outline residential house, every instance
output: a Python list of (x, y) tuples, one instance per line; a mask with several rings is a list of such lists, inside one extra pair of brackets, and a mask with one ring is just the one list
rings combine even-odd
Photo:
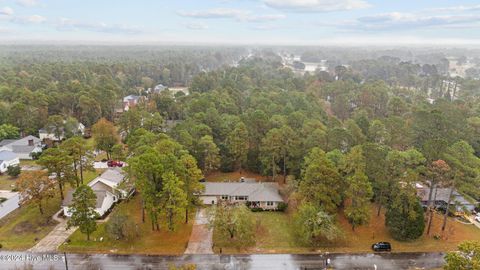
[[(468, 200), (458, 192), (455, 189), (452, 194), (452, 199), (450, 204), (454, 206), (457, 212), (463, 212), (467, 211), (469, 212), (473, 211), (476, 206), (478, 205), (478, 201), (473, 201)], [(442, 188), (438, 187), (433, 190), (432, 198), (435, 208), (446, 208), (448, 201), (450, 193), (450, 188)], [(428, 200), (430, 191), (430, 187), (424, 187), (423, 185), (417, 184), (416, 187), (417, 191), (417, 195), (420, 199), (422, 205), (426, 207), (428, 203)]]
[[(128, 197), (134, 192), (133, 188), (125, 183), (125, 176), (123, 172), (120, 168), (109, 168), (99, 176), (88, 183), (96, 195), (96, 201), (95, 210), (100, 217), (104, 216), (113, 206), (117, 202)], [(73, 214), (70, 211), (70, 206), (72, 202), (74, 191), (70, 191), (67, 195), (62, 203), (62, 206), (65, 216), (69, 217)]]
[(162, 84), (159, 84), (155, 86), (153, 90), (153, 93), (158, 94), (168, 88)]
[(205, 189), (199, 196), (200, 200), (206, 205), (212, 205), (217, 204), (222, 201), (233, 204), (244, 203), (248, 203), (251, 208), (261, 208), (265, 210), (275, 210), (278, 208), (279, 204), (284, 202), (279, 193), (278, 184), (274, 183), (262, 183), (246, 181), (244, 182), (204, 182)]
[(17, 155), (20, 160), (32, 160), (32, 154), (38, 153), (42, 152), (42, 143), (40, 139), (34, 136), (29, 135), (23, 138), (15, 140), (6, 140), (0, 141), (0, 151), (5, 150), (10, 151)]
[(127, 111), (131, 108), (136, 106), (141, 100), (145, 98), (146, 97), (134, 95), (129, 95), (123, 98), (123, 111)]
[(18, 166), (19, 164), (19, 160), (18, 156), (14, 153), (10, 151), (6, 150), (2, 150), (1, 152), (0, 150), (0, 174), (3, 173), (7, 172), (8, 167), (13, 166)]
[[(48, 127), (39, 130), (39, 136), (40, 140), (45, 141), (45, 140), (56, 141), (61, 141), (66, 138), (65, 137), (65, 133), (63, 129), (59, 132), (60, 135), (57, 139), (57, 135), (55, 135), (56, 131), (55, 127), (46, 128)], [(80, 135), (84, 136), (85, 134), (85, 127), (82, 123), (78, 123), (77, 127), (71, 132), (75, 135)]]

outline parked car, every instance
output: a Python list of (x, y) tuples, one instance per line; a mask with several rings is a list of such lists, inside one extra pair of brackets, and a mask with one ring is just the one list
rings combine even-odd
[(123, 167), (123, 163), (121, 161), (109, 160), (107, 163), (108, 167)]
[(372, 249), (376, 252), (383, 251), (391, 251), (391, 244), (388, 242), (378, 242), (372, 245)]
[(476, 220), (474, 221), (480, 222), (480, 214), (477, 214), (474, 219)]

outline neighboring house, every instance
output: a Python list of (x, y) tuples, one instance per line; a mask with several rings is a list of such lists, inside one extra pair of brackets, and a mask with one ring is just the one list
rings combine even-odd
[(40, 139), (34, 136), (29, 135), (21, 139), (13, 140), (4, 140), (0, 142), (0, 151), (5, 150), (15, 153), (20, 160), (29, 160), (33, 159), (31, 155), (34, 153), (42, 152), (42, 143)]
[(157, 94), (165, 90), (166, 89), (168, 88), (162, 84), (159, 84), (155, 86), (153, 90), (154, 91), (152, 92)]
[(18, 156), (14, 153), (10, 151), (6, 150), (2, 150), (1, 152), (0, 150), (0, 173), (4, 173), (7, 172), (8, 167), (13, 166), (18, 166), (20, 162)]
[(278, 184), (274, 183), (241, 182), (204, 182), (205, 189), (199, 196), (202, 202), (206, 205), (214, 205), (221, 201), (225, 201), (228, 203), (236, 204), (241, 203), (247, 203), (253, 208), (261, 208), (265, 210), (274, 210), (278, 208), (279, 203), (285, 202), (279, 194)]
[[(65, 138), (65, 134), (64, 130), (61, 130), (59, 138), (55, 135), (56, 131), (54, 126), (50, 128), (44, 128), (39, 130), (39, 136), (40, 140), (45, 141), (45, 140), (56, 141), (61, 141)], [(75, 130), (73, 132), (74, 135), (80, 135), (84, 136), (85, 134), (85, 126), (81, 123), (79, 123)]]
[[(96, 195), (96, 201), (95, 210), (100, 217), (104, 216), (113, 206), (117, 202), (130, 196), (133, 192), (133, 188), (127, 186), (123, 187), (125, 176), (122, 170), (118, 168), (110, 168), (99, 176), (88, 183)], [(72, 214), (69, 207), (72, 203), (74, 190), (72, 190), (67, 195), (62, 203), (62, 206), (65, 216), (70, 217)]]
[(140, 101), (140, 100), (144, 99), (144, 97), (135, 95), (129, 95), (123, 98), (123, 109), (124, 111), (128, 111), (131, 108), (136, 106)]
[[(469, 201), (463, 196), (455, 190), (454, 190), (450, 204), (454, 206), (457, 212), (473, 211), (478, 204), (478, 202), (474, 201)], [(434, 188), (432, 196), (432, 199), (436, 208), (445, 208), (447, 205), (450, 193), (450, 188)], [(427, 206), (430, 189), (429, 187), (425, 187), (417, 184), (417, 195), (420, 199), (423, 206)]]

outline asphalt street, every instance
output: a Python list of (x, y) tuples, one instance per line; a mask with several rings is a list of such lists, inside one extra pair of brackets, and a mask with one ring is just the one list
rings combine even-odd
[(440, 269), (444, 262), (442, 253), (392, 253), (362, 254), (341, 254), (303, 255), (283, 254), (229, 255), (193, 255), (171, 256), (123, 255), (101, 254), (67, 254), (66, 264), (63, 254), (50, 254), (15, 252), (0, 252), (0, 269), (12, 269), (59, 270), (63, 269), (76, 270), (105, 270), (109, 269), (120, 270), (127, 270), (168, 269), (170, 265), (195, 264), (198, 270), (232, 270), (265, 269), (280, 270), (285, 269), (304, 270), (325, 269), (326, 261), (330, 259), (330, 268), (335, 269), (371, 270), (402, 269)]

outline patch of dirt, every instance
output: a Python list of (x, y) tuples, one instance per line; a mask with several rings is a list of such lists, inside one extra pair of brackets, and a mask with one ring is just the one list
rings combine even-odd
[(12, 230), (13, 233), (18, 234), (27, 233), (25, 232), (31, 233), (35, 233), (38, 231), (38, 227), (34, 226), (33, 224), (28, 221), (25, 221), (18, 223)]

